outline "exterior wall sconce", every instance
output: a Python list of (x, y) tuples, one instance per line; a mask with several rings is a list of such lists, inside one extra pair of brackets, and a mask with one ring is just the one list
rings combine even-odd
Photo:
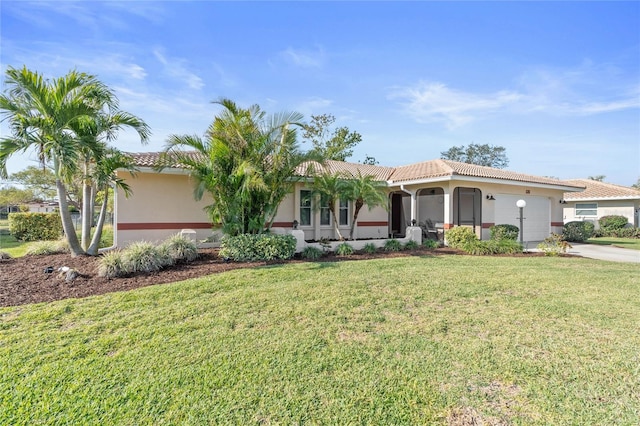
[(488, 194), (486, 197), (487, 200), (491, 200), (494, 201), (495, 199), (493, 195), (492, 194)]
[(567, 204), (567, 201), (563, 199), (560, 199), (559, 202), (561, 204)]
[(296, 220), (293, 220), (292, 224), (292, 228), (295, 230), (298, 229), (298, 224), (300, 223)]

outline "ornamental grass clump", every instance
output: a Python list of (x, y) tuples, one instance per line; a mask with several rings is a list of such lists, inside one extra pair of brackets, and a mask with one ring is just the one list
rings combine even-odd
[(49, 255), (54, 254), (69, 253), (69, 247), (67, 241), (64, 239), (60, 239), (58, 240), (48, 240), (31, 243), (26, 251), (25, 255)]
[(376, 253), (377, 249), (377, 247), (372, 243), (369, 243), (365, 244), (362, 250), (366, 253), (368, 254), (372, 254)]
[(126, 275), (127, 271), (124, 265), (123, 254), (122, 250), (113, 250), (103, 254), (99, 261), (98, 270), (98, 276), (108, 278), (114, 278)]
[(402, 249), (402, 245), (400, 241), (396, 239), (387, 239), (384, 244), (383, 249), (386, 251), (394, 252), (401, 251)]
[(160, 247), (163, 249), (165, 255), (169, 256), (173, 261), (173, 263), (190, 262), (196, 260), (198, 256), (197, 244), (191, 240), (179, 234), (177, 234), (172, 236), (163, 242)]
[(320, 249), (316, 247), (310, 246), (304, 248), (301, 254), (302, 258), (310, 260), (317, 260), (323, 256), (324, 254), (323, 250)]
[(340, 244), (336, 247), (336, 254), (339, 256), (348, 256), (353, 254), (355, 250), (354, 249), (351, 245), (345, 242)]
[(138, 242), (135, 242), (128, 246), (123, 253), (123, 262), (124, 270), (129, 273), (134, 273), (141, 272), (146, 273), (155, 272), (167, 266), (167, 256), (160, 251), (155, 245), (149, 242), (142, 241)]
[(419, 248), (420, 246), (417, 242), (413, 240), (409, 240), (404, 246), (404, 249), (407, 250), (415, 250)]

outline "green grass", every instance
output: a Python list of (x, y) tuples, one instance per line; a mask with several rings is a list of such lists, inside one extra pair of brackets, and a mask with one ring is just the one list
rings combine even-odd
[[(8, 220), (0, 220), (0, 251), (8, 253), (13, 257), (19, 257), (24, 256), (27, 252), (31, 243), (31, 242), (18, 241), (13, 236), (9, 234), (9, 229)], [(113, 229), (112, 225), (104, 225), (100, 243), (100, 247), (110, 247), (113, 243)]]
[(596, 238), (590, 238), (586, 243), (601, 245), (610, 245), (629, 249), (640, 250), (640, 239), (625, 238), (605, 237), (600, 237)]
[(638, 398), (640, 333), (637, 301), (640, 297), (636, 266), (578, 258), (505, 258), (444, 256), (329, 263), (302, 263), (233, 271), (204, 278), (83, 299), (0, 309), (0, 424), (354, 424), (447, 424), (467, 415), (491, 424), (536, 425), (630, 425), (640, 423), (640, 402)]

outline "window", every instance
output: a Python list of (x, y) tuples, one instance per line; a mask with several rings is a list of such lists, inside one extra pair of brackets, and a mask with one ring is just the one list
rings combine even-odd
[(320, 200), (320, 224), (323, 225), (331, 225), (331, 214), (327, 197), (323, 196), (322, 196)]
[(575, 216), (597, 216), (597, 203), (576, 203), (575, 210)]
[(311, 191), (307, 190), (300, 190), (300, 226), (311, 226)]
[(339, 211), (339, 225), (344, 226), (348, 225), (349, 215), (349, 207), (348, 200), (340, 200)]

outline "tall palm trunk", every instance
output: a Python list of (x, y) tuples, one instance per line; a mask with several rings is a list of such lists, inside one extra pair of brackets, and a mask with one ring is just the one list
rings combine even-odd
[(66, 187), (60, 178), (56, 178), (56, 186), (59, 203), (59, 208), (64, 232), (70, 248), (71, 254), (73, 257), (86, 254), (80, 245), (68, 207)]
[(98, 221), (97, 221), (95, 234), (94, 234), (89, 247), (87, 250), (87, 254), (94, 256), (98, 254), (98, 251), (102, 233), (103, 227), (105, 220), (107, 211), (109, 191), (109, 187), (107, 184), (104, 189), (104, 199), (102, 203)]
[(364, 202), (361, 200), (356, 200), (355, 204), (354, 213), (350, 229), (350, 238), (351, 240), (355, 240), (354, 232), (359, 212), (364, 205)]

